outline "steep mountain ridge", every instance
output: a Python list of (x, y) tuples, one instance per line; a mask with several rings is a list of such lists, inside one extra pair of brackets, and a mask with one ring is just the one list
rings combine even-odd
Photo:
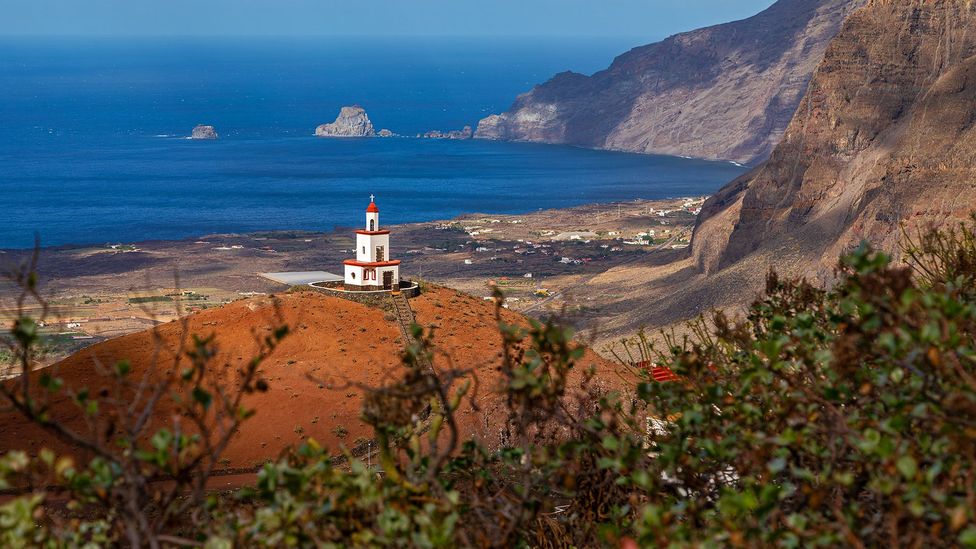
[(850, 16), (828, 48), (783, 139), (765, 164), (724, 188), (704, 205), (693, 242), (693, 254), (700, 270), (710, 274), (750, 257), (798, 256), (795, 271), (829, 280), (837, 255), (865, 240), (896, 252), (903, 223), (910, 232), (927, 223), (941, 224), (965, 218), (976, 206), (976, 46), (976, 6), (969, 0), (873, 0)]
[(590, 77), (566, 71), (520, 96), (506, 113), (487, 117), (480, 122), (475, 136), (481, 138), (566, 144), (594, 148), (752, 162), (765, 158), (781, 137), (829, 40), (836, 34), (844, 18), (865, 0), (780, 0), (762, 13), (744, 20), (675, 35), (659, 43), (638, 47), (618, 57), (609, 68)]

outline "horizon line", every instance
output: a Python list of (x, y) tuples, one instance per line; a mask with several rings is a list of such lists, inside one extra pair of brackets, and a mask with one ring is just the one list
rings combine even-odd
[(210, 39), (235, 38), (315, 39), (332, 38), (342, 39), (353, 38), (374, 39), (429, 38), (476, 39), (593, 39), (623, 41), (632, 40), (659, 40), (663, 38), (634, 35), (615, 35), (543, 34), (388, 34), (189, 34), (167, 33), (142, 34), (98, 33), (64, 34), (42, 33), (0, 33), (0, 39), (17, 38), (35, 38), (40, 39), (63, 38), (85, 38), (90, 39), (113, 38), (189, 38)]

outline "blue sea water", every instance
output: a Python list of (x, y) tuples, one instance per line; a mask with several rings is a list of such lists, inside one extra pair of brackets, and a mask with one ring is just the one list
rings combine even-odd
[[(514, 96), (562, 70), (590, 73), (608, 65), (613, 56), (634, 45), (625, 40), (301, 39), (7, 39), (0, 41), (0, 247), (29, 247), (38, 232), (43, 245), (117, 242), (192, 237), (210, 233), (284, 229), (324, 230), (357, 224), (370, 194), (375, 193), (386, 223), (442, 219), (469, 212), (512, 213), (598, 202), (710, 194), (744, 170), (726, 163), (586, 150), (557, 146), (476, 141), (441, 141), (412, 139), (319, 139), (311, 135), (316, 125), (333, 120), (342, 105), (361, 104), (376, 125), (408, 136), (434, 129), (453, 130), (507, 108)], [(216, 125), (221, 140), (208, 142), (186, 140), (194, 124)]]

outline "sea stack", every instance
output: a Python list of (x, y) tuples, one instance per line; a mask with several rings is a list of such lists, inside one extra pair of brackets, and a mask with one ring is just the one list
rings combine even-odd
[(213, 126), (207, 125), (198, 125), (193, 128), (191, 135), (191, 139), (204, 140), (213, 140), (218, 139), (218, 135)]
[(437, 130), (430, 131), (422, 135), (423, 138), (430, 139), (438, 139), (461, 140), (472, 139), (474, 135), (474, 132), (471, 126), (467, 125), (461, 130), (455, 130), (444, 132)]
[(374, 137), (376, 134), (374, 127), (369, 118), (365, 110), (359, 106), (347, 106), (342, 108), (338, 117), (333, 123), (322, 124), (316, 128), (315, 135), (321, 137)]

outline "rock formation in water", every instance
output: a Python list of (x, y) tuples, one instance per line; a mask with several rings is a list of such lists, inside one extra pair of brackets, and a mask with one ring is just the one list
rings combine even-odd
[(204, 140), (211, 140), (218, 139), (218, 135), (213, 126), (207, 125), (196, 125), (191, 132), (191, 139)]
[(373, 125), (364, 109), (359, 106), (347, 106), (342, 108), (338, 117), (334, 122), (320, 125), (315, 129), (315, 135), (321, 137), (372, 137), (376, 135)]
[(749, 19), (676, 35), (656, 44), (640, 47), (618, 57), (609, 68), (590, 77), (566, 71), (518, 98), (507, 112), (482, 119), (475, 134), (479, 138), (555, 143), (634, 152), (691, 156), (751, 163), (766, 158), (783, 134), (830, 39), (835, 35), (845, 17), (866, 0), (779, 0), (772, 7)]
[(444, 132), (437, 130), (433, 130), (426, 133), (421, 136), (422, 138), (431, 139), (440, 139), (461, 140), (472, 139), (474, 135), (474, 132), (471, 126), (466, 126), (461, 130), (455, 130)]
[(731, 183), (705, 204), (694, 236), (693, 253), (701, 270), (712, 273), (746, 259), (774, 258), (794, 266), (791, 270), (829, 280), (838, 255), (864, 240), (897, 253), (902, 223), (911, 232), (928, 223), (956, 223), (976, 208), (976, 5), (969, 0), (873, 0), (851, 15), (830, 45), (782, 141), (763, 166)]
[(395, 137), (398, 135), (397, 134), (388, 129), (385, 129), (385, 128), (380, 130), (377, 134), (378, 137), (388, 138), (391, 137)]

